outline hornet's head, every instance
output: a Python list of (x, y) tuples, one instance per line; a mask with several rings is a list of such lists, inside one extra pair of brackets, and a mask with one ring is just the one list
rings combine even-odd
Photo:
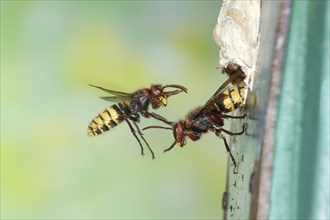
[(171, 127), (155, 126), (148, 126), (142, 129), (142, 130), (146, 130), (152, 128), (156, 128), (163, 129), (172, 130), (175, 141), (173, 143), (170, 147), (164, 150), (164, 153), (171, 150), (177, 143), (180, 143), (180, 145), (182, 148), (185, 144), (186, 146), (186, 138), (187, 134), (186, 133), (186, 129), (185, 124), (183, 120), (181, 120), (176, 123), (172, 122), (171, 125)]
[[(152, 85), (150, 89), (151, 95), (151, 105), (153, 109), (156, 109), (160, 107), (161, 106), (166, 106), (167, 104), (167, 98), (173, 95), (175, 95), (181, 92), (183, 92), (187, 93), (187, 89), (184, 87), (180, 85), (167, 85), (163, 86), (158, 84), (159, 85)], [(165, 92), (164, 89), (169, 87), (170, 88), (177, 88), (177, 90), (169, 91)]]

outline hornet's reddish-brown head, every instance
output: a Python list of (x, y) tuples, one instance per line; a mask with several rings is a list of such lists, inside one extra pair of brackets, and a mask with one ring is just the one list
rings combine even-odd
[(182, 120), (181, 120), (176, 123), (172, 122), (172, 127), (154, 126), (148, 126), (142, 129), (142, 130), (146, 130), (152, 128), (158, 128), (163, 129), (172, 130), (175, 141), (173, 143), (170, 147), (164, 150), (164, 153), (170, 150), (178, 143), (180, 143), (180, 145), (182, 148), (185, 144), (186, 146), (186, 136), (188, 135), (186, 132), (187, 128), (185, 126), (185, 122)]
[[(167, 104), (167, 98), (173, 95), (175, 95), (181, 92), (183, 92), (187, 93), (187, 88), (184, 87), (184, 86), (172, 84), (171, 85), (167, 85), (163, 86), (158, 84), (156, 85), (152, 85), (150, 89), (151, 95), (151, 105), (153, 109), (156, 109), (160, 107), (161, 106), (166, 106)], [(164, 89), (166, 88), (176, 88), (179, 90), (169, 91), (165, 92)]]

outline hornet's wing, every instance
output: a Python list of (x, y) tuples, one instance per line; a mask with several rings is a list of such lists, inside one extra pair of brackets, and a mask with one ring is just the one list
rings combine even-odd
[(99, 98), (106, 100), (106, 101), (115, 102), (126, 101), (130, 101), (132, 99), (133, 95), (134, 94), (128, 93), (112, 90), (106, 89), (101, 87), (89, 84), (91, 86), (100, 89), (113, 95), (114, 96), (109, 96), (101, 97)]
[(197, 117), (203, 114), (208, 112), (215, 107), (214, 104), (215, 102), (218, 98), (228, 87), (229, 83), (233, 82), (235, 79), (235, 78), (239, 76), (239, 74), (233, 74), (232, 76), (225, 81), (211, 97), (204, 105), (195, 116), (196, 117)]

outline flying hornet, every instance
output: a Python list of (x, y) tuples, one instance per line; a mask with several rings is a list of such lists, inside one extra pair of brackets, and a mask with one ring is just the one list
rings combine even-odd
[[(150, 89), (144, 88), (138, 90), (132, 93), (128, 93), (112, 90), (89, 84), (91, 86), (102, 90), (111, 94), (111, 96), (100, 97), (101, 99), (112, 102), (117, 102), (108, 108), (107, 108), (96, 116), (89, 124), (87, 133), (89, 137), (99, 135), (111, 129), (124, 121), (129, 125), (130, 130), (140, 145), (142, 156), (144, 153), (144, 149), (139, 138), (136, 134), (136, 132), (131, 123), (132, 121), (139, 135), (147, 146), (151, 154), (153, 159), (155, 158), (154, 153), (148, 143), (143, 136), (143, 135), (137, 124), (140, 120), (140, 115), (146, 118), (154, 118), (168, 124), (170, 123), (163, 117), (155, 113), (147, 111), (150, 105), (154, 110), (162, 106), (166, 106), (168, 97), (183, 92), (187, 93), (187, 90), (184, 86), (172, 84), (163, 86), (158, 84), (156, 85), (151, 85)], [(176, 90), (164, 92), (165, 88), (178, 88)]]
[(226, 149), (229, 153), (234, 166), (234, 173), (237, 173), (237, 163), (232, 153), (225, 137), (220, 133), (222, 132), (232, 136), (235, 135), (242, 135), (245, 131), (245, 123), (242, 127), (242, 131), (238, 132), (232, 132), (223, 128), (224, 124), (224, 119), (230, 118), (237, 119), (241, 119), (246, 117), (246, 115), (240, 116), (233, 116), (224, 114), (239, 108), (243, 107), (244, 103), (245, 84), (243, 82), (238, 85), (228, 86), (234, 76), (233, 76), (220, 86), (220, 87), (206, 103), (205, 105), (198, 107), (190, 112), (185, 118), (180, 120), (177, 122), (171, 122), (171, 127), (155, 126), (149, 126), (142, 129), (158, 128), (172, 130), (175, 139), (172, 145), (163, 151), (165, 153), (171, 150), (178, 143), (182, 148), (186, 143), (186, 138), (196, 141), (200, 139), (202, 134), (209, 131), (213, 132), (224, 141)]

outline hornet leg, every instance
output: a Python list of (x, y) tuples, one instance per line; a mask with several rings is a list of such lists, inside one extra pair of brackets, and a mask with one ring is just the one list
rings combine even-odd
[(233, 173), (236, 174), (238, 173), (238, 168), (237, 163), (231, 152), (230, 148), (227, 142), (225, 137), (223, 136), (220, 137), (223, 139), (227, 152), (229, 152), (231, 159), (234, 165), (234, 168)]
[(227, 134), (232, 136), (235, 135), (241, 135), (245, 132), (246, 124), (242, 124), (244, 125), (241, 127), (243, 127), (241, 132), (236, 132), (238, 133), (233, 132), (223, 129), (220, 130), (224, 132)]
[(152, 117), (165, 123), (172, 126), (172, 122), (170, 122), (165, 118), (157, 114), (152, 112), (152, 113), (146, 111), (146, 116), (148, 117)]
[(226, 118), (239, 119), (243, 119), (248, 115), (246, 114), (242, 115), (244, 116), (238, 116), (224, 115), (222, 113), (220, 117), (222, 118)]
[(125, 120), (129, 126), (132, 133), (138, 142), (140, 146), (141, 150), (141, 154), (143, 157), (144, 153), (144, 150), (142, 145), (139, 139), (136, 134), (136, 132), (132, 126), (128, 119), (125, 119)]
[(147, 146), (152, 156), (152, 159), (155, 159), (155, 156), (153, 151), (146, 140), (143, 136), (143, 134), (139, 128), (136, 122), (133, 122), (133, 123), (135, 126), (138, 132), (138, 133), (143, 140)]

